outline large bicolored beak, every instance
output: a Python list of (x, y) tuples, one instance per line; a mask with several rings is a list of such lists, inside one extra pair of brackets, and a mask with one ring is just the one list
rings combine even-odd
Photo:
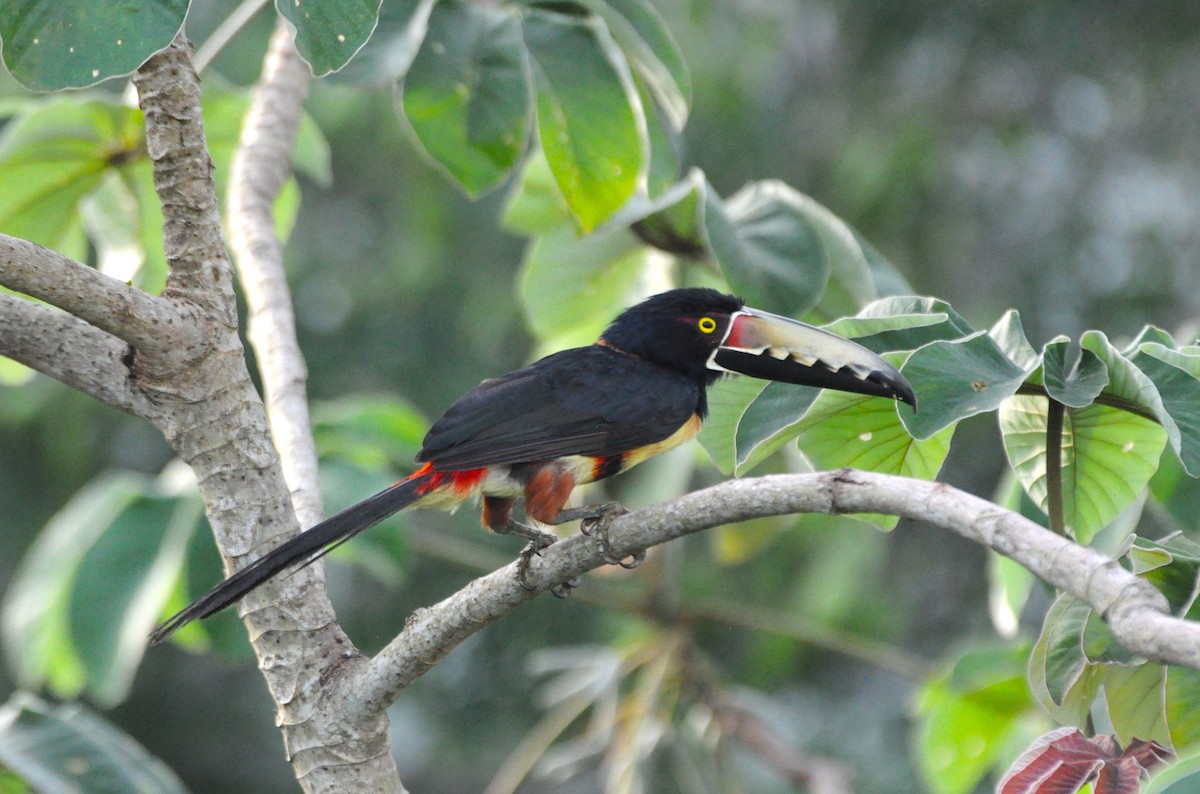
[(744, 308), (732, 315), (726, 337), (709, 358), (708, 366), (712, 369), (747, 375), (763, 379), (891, 398), (905, 402), (916, 408), (916, 398), (912, 387), (899, 371), (877, 354), (853, 342), (821, 329), (798, 321), (749, 308)]

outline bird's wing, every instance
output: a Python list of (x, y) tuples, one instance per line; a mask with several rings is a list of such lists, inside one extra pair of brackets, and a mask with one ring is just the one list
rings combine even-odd
[(603, 347), (596, 346), (563, 351), (510, 374), (484, 382), (453, 404), (428, 432), (418, 459), (446, 471), (550, 460), (567, 456), (607, 457), (626, 453), (670, 437), (695, 415), (701, 399), (700, 386), (685, 377)]

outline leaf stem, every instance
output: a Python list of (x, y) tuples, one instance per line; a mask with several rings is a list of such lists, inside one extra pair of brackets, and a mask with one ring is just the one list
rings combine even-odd
[[(1097, 404), (1118, 409), (1149, 420), (1161, 425), (1159, 417), (1151, 410), (1130, 400), (1109, 393), (1101, 393), (1093, 400), (1093, 404)], [(1043, 386), (1039, 384), (1023, 383), (1018, 389), (1016, 394), (1023, 395), (1045, 397), (1052, 400)]]
[(1047, 415), (1046, 444), (1046, 462), (1047, 504), (1050, 528), (1054, 532), (1060, 535), (1066, 535), (1064, 515), (1062, 470), (1062, 442), (1065, 408), (1064, 404), (1052, 398), (1048, 398), (1049, 402)]

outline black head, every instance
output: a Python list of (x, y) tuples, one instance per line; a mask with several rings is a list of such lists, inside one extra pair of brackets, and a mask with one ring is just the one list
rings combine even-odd
[(897, 399), (916, 407), (916, 394), (900, 372), (879, 355), (857, 344), (822, 329), (794, 320), (747, 307), (741, 299), (709, 289), (678, 289), (656, 295), (622, 313), (606, 330), (599, 343), (673, 371), (684, 373), (706, 387), (724, 373), (743, 374), (762, 379)]
[(721, 374), (707, 366), (712, 354), (725, 338), (733, 315), (743, 308), (744, 303), (740, 298), (705, 288), (683, 288), (657, 294), (623, 312), (608, 327), (601, 338), (601, 343), (620, 351), (672, 370), (683, 373), (709, 384)]

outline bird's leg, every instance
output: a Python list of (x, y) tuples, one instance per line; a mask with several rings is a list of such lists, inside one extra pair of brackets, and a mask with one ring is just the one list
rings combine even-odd
[(609, 526), (612, 520), (628, 513), (627, 509), (615, 501), (564, 510), (559, 513), (556, 524), (577, 520), (581, 521), (580, 529), (583, 534), (595, 538), (600, 544), (605, 561), (609, 564), (619, 565), (627, 569), (634, 569), (645, 560), (645, 551), (639, 551), (627, 558), (618, 557), (612, 550), (609, 538)]
[[(510, 518), (506, 524), (499, 528), (492, 528), (493, 532), (525, 538), (530, 541), (518, 555), (518, 564), (517, 573), (518, 583), (525, 589), (531, 591), (537, 589), (528, 583), (528, 571), (534, 555), (540, 556), (541, 551), (559, 540), (557, 536), (516, 521)], [(548, 590), (557, 597), (566, 598), (579, 583), (578, 578), (573, 577), (565, 581), (551, 586)]]

